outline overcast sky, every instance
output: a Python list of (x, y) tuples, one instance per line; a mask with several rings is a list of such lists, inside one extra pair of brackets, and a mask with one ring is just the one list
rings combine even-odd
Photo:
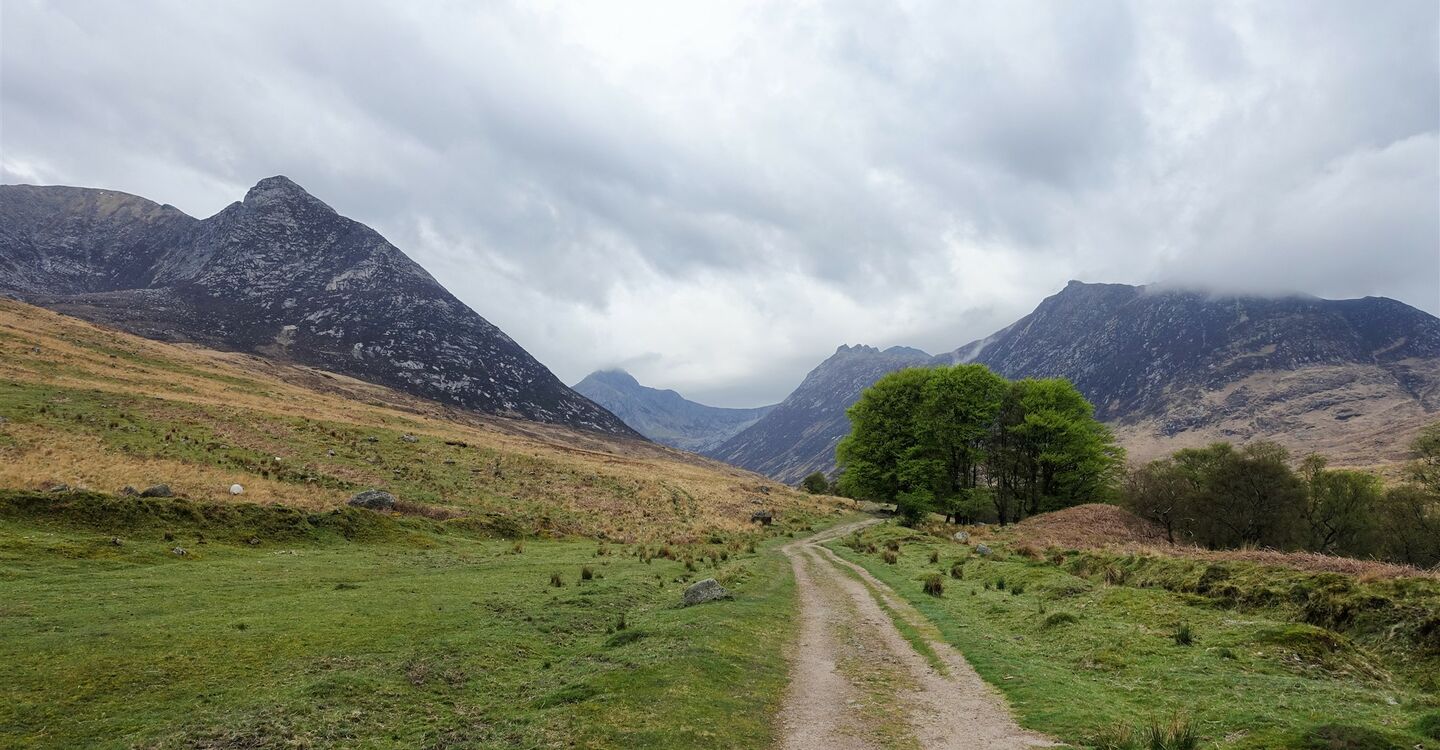
[(1137, 283), (1162, 280), (1249, 291), (1299, 290), (1333, 298), (1383, 294), (1440, 313), (1440, 6), (1435, 2), (956, 2), (523, 2), (47, 2), (0, 0), (0, 182), (98, 186), (143, 195), (204, 218), (266, 176), (284, 173), (342, 212), (377, 229), (569, 383), (600, 366), (624, 366), (644, 382), (724, 406), (776, 402), (839, 344), (910, 345), (939, 353), (1008, 325), (1072, 279)]

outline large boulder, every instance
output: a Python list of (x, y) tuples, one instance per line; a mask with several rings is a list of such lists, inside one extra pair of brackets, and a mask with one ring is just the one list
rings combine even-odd
[(381, 490), (371, 489), (359, 493), (351, 497), (346, 503), (351, 506), (380, 511), (391, 511), (395, 509), (397, 498), (391, 493)]
[(708, 578), (693, 584), (685, 589), (683, 596), (683, 606), (690, 606), (707, 602), (731, 598), (731, 594), (713, 578)]

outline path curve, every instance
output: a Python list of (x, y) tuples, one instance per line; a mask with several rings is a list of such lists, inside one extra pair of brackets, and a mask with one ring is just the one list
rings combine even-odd
[[(884, 584), (860, 567), (840, 558), (819, 544), (879, 522), (871, 520), (840, 525), (781, 548), (790, 560), (798, 589), (800, 636), (791, 656), (791, 678), (782, 711), (782, 750), (867, 750), (871, 748), (916, 748), (920, 750), (1017, 750), (1058, 745), (1052, 739), (1019, 728), (1003, 698), (979, 677), (962, 655), (942, 639), (932, 625)], [(903, 637), (889, 613), (901, 618), (923, 640), (943, 668), (939, 670)]]

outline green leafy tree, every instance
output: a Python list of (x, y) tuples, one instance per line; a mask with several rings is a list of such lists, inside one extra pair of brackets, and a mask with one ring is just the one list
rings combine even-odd
[(801, 485), (802, 489), (811, 494), (829, 494), (831, 487), (830, 482), (823, 472), (816, 471), (808, 475), (802, 480)]
[(1309, 534), (1308, 549), (1331, 554), (1359, 555), (1374, 550), (1372, 536), (1376, 509), (1383, 495), (1380, 478), (1366, 472), (1327, 469), (1325, 457), (1313, 454), (1302, 460), (1300, 473), (1306, 488), (1306, 504), (1304, 515)]
[[(848, 497), (887, 503), (899, 503), (902, 493), (913, 493), (914, 468), (903, 465), (915, 447), (915, 421), (924, 398), (929, 370), (915, 368), (890, 373), (865, 390), (858, 401), (847, 411), (852, 426), (851, 433), (841, 440), (837, 448), (837, 461), (844, 468), (840, 480), (842, 490)], [(902, 507), (902, 513), (918, 518), (929, 510), (914, 506), (907, 511)]]
[(1156, 522), (1164, 528), (1168, 541), (1175, 543), (1178, 537), (1190, 537), (1190, 522), (1198, 493), (1197, 478), (1193, 472), (1168, 458), (1152, 461), (1128, 473), (1121, 488), (1121, 504), (1135, 514)]
[(1260, 546), (1279, 548), (1295, 547), (1303, 536), (1301, 530), (1306, 504), (1305, 486), (1288, 465), (1288, 451), (1274, 442), (1256, 441), (1239, 450), (1226, 443), (1217, 443), (1202, 449), (1187, 449), (1175, 453), (1175, 461), (1191, 473), (1198, 489), (1189, 524), (1198, 542), (1213, 548)]

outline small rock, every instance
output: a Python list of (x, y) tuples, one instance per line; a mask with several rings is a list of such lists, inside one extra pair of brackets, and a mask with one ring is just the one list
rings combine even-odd
[(977, 545), (975, 549), (976, 553), (982, 556), (989, 556), (992, 551), (988, 546), (982, 543), (982, 544)]
[(139, 494), (139, 491), (134, 487), (129, 485), (125, 485), (119, 492), (120, 495), (125, 496), (134, 496)]
[(415, 436), (410, 434), (402, 435), (402, 441), (409, 443), (418, 443), (419, 439)]
[(231, 496), (237, 496), (243, 494), (244, 490), (243, 486), (237, 483), (231, 485), (229, 489)]
[(255, 546), (261, 544), (261, 540), (257, 537), (252, 537), (246, 542), (250, 545)]
[(365, 437), (363, 441), (370, 443), (374, 443), (378, 442), (379, 438), (375, 436), (371, 435)]
[(173, 497), (173, 491), (165, 484), (159, 484), (149, 487), (139, 493), (139, 497), (156, 498), (166, 498)]
[(179, 556), (188, 556), (188, 551), (181, 547), (177, 546), (171, 550), (172, 554)]
[(67, 484), (61, 483), (56, 483), (46, 487), (44, 491), (51, 493), (61, 493), (70, 491), (71, 487)]
[(968, 532), (962, 531), (957, 531), (952, 538), (956, 541), (962, 543), (968, 543), (970, 540), (970, 536)]
[(773, 512), (766, 510), (754, 512), (750, 518), (752, 523), (758, 523), (764, 526), (769, 526), (773, 521)]
[(453, 459), (446, 459), (442, 462), (446, 465), (455, 465), (456, 463), (457, 462)]
[(327, 455), (331, 457), (335, 457), (336, 453), (333, 449), (327, 451)]
[(686, 588), (683, 595), (683, 606), (690, 606), (707, 602), (732, 598), (730, 593), (713, 578), (708, 578), (693, 584)]
[(379, 511), (389, 511), (394, 510), (397, 500), (393, 494), (382, 490), (370, 489), (356, 494), (347, 501), (347, 505)]
[(118, 537), (112, 537), (110, 543), (114, 546), (123, 546), (123, 541)]

